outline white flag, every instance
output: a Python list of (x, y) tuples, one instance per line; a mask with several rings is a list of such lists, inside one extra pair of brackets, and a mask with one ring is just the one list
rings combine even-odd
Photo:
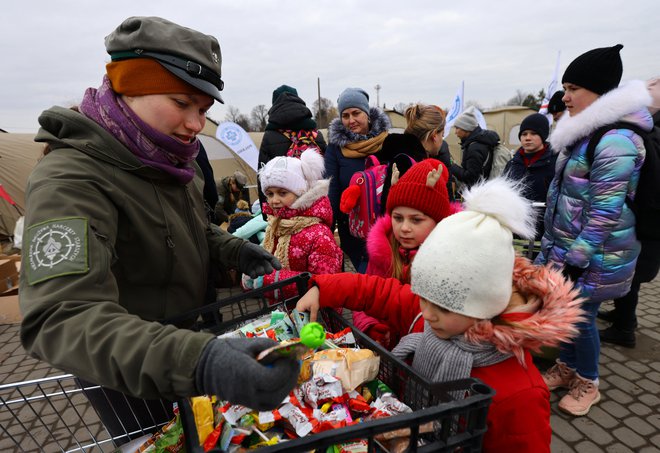
[(540, 108), (539, 113), (546, 115), (548, 115), (548, 107), (549, 101), (553, 94), (560, 89), (559, 79), (559, 75), (560, 57), (561, 52), (559, 50), (557, 57), (556, 63), (552, 79), (546, 91), (546, 96), (543, 100)]
[(216, 138), (228, 147), (253, 169), (258, 172), (258, 149), (250, 137), (245, 130), (234, 122), (226, 121), (219, 124), (216, 133)]
[(486, 130), (487, 130), (487, 126), (485, 118), (483, 114), (478, 108), (474, 107), (474, 113), (478, 123), (481, 129)]
[(464, 81), (462, 81), (460, 86), (455, 97), (447, 115), (446, 119), (446, 123), (444, 131), (443, 138), (446, 138), (449, 134), (452, 127), (456, 119), (460, 114), (463, 110), (464, 98)]

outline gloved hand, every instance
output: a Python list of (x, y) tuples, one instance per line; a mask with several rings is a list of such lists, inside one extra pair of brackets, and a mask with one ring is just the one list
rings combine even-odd
[(204, 349), (195, 371), (196, 386), (200, 394), (216, 395), (235, 404), (240, 404), (256, 410), (264, 411), (275, 409), (296, 385), (300, 367), (299, 361), (286, 358), (280, 358), (266, 366), (254, 359), (261, 351), (277, 344), (276, 342), (267, 338), (228, 338), (226, 339), (213, 339)]
[(261, 288), (263, 285), (263, 276), (260, 276), (254, 279), (247, 275), (248, 274), (243, 274), (241, 280), (241, 285), (244, 290), (249, 290)]
[(280, 270), (282, 267), (278, 259), (273, 256), (260, 246), (249, 242), (246, 242), (241, 248), (239, 252), (238, 263), (239, 271), (254, 279), (256, 277), (271, 273), (275, 269)]
[(578, 281), (579, 277), (584, 273), (585, 269), (580, 268), (566, 263), (563, 269), (562, 268), (562, 273), (564, 277), (570, 280), (574, 283)]
[(389, 327), (385, 324), (379, 322), (368, 327), (365, 332), (368, 336), (380, 344), (387, 349), (389, 348), (390, 338), (390, 331)]

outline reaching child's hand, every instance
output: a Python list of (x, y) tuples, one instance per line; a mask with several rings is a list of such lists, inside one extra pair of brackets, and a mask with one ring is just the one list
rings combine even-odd
[(320, 291), (318, 287), (314, 286), (308, 290), (306, 294), (301, 297), (297, 303), (296, 310), (301, 311), (306, 311), (310, 312), (310, 321), (317, 321), (318, 312), (320, 307)]
[(385, 324), (378, 322), (365, 330), (365, 333), (371, 338), (383, 346), (384, 348), (389, 349), (390, 337), (390, 331), (389, 327)]

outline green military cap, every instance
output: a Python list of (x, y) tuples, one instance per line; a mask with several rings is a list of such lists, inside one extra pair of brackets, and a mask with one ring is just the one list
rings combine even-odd
[(189, 84), (223, 103), (220, 93), (224, 86), (221, 76), (221, 53), (219, 44), (216, 38), (158, 17), (136, 17), (127, 19), (105, 38), (106, 49), (113, 61), (131, 58), (151, 58), (156, 60), (166, 69)]

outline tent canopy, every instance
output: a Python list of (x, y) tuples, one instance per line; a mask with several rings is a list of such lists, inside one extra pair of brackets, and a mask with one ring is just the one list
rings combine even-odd
[[(44, 144), (34, 142), (34, 134), (0, 133), (0, 183), (9, 195), (15, 202), (21, 212), (25, 212), (25, 192), (28, 176), (42, 155)], [(247, 175), (249, 183), (256, 185), (256, 173), (227, 147), (213, 136), (199, 134), (199, 137), (207, 152), (214, 174), (215, 181), (219, 181), (222, 177), (232, 175), (236, 169)], [(0, 197), (0, 238), (13, 235), (15, 224), (20, 215), (16, 209), (4, 199)], [(250, 195), (256, 199), (256, 190)]]

